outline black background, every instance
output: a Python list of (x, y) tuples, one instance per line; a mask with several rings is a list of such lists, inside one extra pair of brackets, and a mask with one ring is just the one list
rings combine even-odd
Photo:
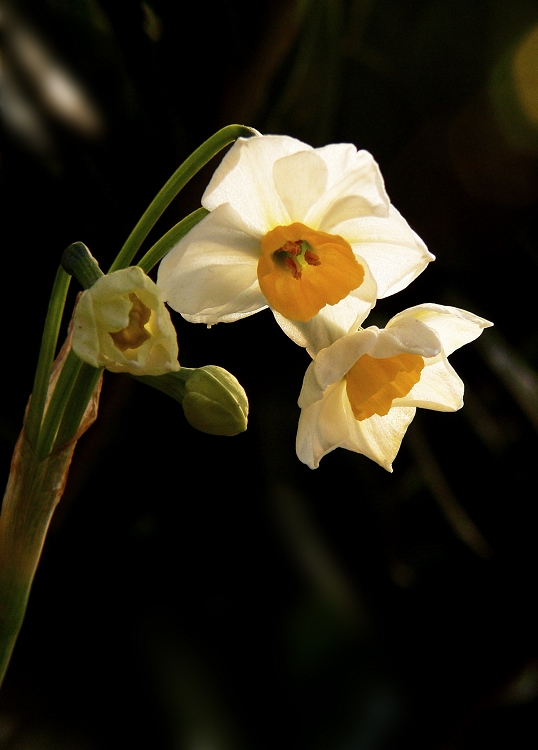
[[(0, 149), (3, 381), (0, 467), (6, 476), (32, 382), (47, 301), (61, 252), (72, 241), (83, 240), (106, 269), (151, 198), (183, 159), (218, 128), (235, 121), (317, 145), (349, 141), (372, 152), (383, 172), (390, 198), (438, 258), (407, 290), (378, 304), (369, 322), (382, 324), (402, 308), (425, 302), (457, 305), (492, 320), (496, 326), (450, 358), (466, 385), (466, 406), (455, 415), (420, 411), (407, 433), (391, 475), (364, 457), (337, 449), (313, 472), (295, 458), (296, 401), (309, 357), (284, 336), (268, 311), (209, 331), (174, 314), (183, 365), (221, 364), (237, 376), (250, 396), (249, 431), (232, 439), (207, 436), (190, 429), (178, 404), (125, 376), (106, 374), (98, 421), (79, 442), (66, 490), (50, 529), (22, 630), (0, 699), (0, 748), (105, 749), (122, 747), (191, 750), (289, 747), (316, 750), (475, 749), (495, 743), (513, 748), (535, 747), (538, 685), (535, 492), (538, 414), (536, 313), (538, 116), (527, 117), (515, 90), (514, 63), (528, 49), (529, 101), (538, 99), (538, 3), (466, 0), (328, 0), (182, 3), (169, 1), (119, 4), (105, 0), (0, 3), (2, 110)], [(85, 93), (89, 115), (81, 119), (48, 99), (20, 45), (21, 28)], [(149, 242), (197, 206), (218, 159), (193, 180), (159, 223)]]

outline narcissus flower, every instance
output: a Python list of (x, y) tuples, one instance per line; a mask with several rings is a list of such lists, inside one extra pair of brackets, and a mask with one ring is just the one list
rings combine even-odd
[(288, 136), (262, 136), (238, 140), (226, 155), (202, 197), (202, 205), (210, 211), (161, 261), (157, 283), (167, 303), (189, 321), (206, 323), (231, 322), (253, 314), (269, 306), (283, 329), (298, 343), (306, 347), (312, 334), (319, 341), (323, 334), (326, 346), (364, 319), (377, 300), (405, 288), (434, 258), (389, 201), (377, 163), (369, 153), (350, 144), (335, 144), (316, 149)]
[(139, 267), (129, 267), (101, 277), (88, 289), (82, 293), (74, 312), (72, 349), (81, 359), (95, 367), (104, 367), (114, 372), (125, 372), (135, 375), (158, 375), (179, 370), (177, 336), (168, 311), (154, 282)]
[(298, 457), (311, 468), (317, 468), (322, 457), (339, 446), (363, 454), (390, 471), (404, 435), (418, 407), (442, 411), (455, 411), (462, 407), (464, 385), (446, 358), (455, 350), (475, 339), (492, 323), (463, 310), (432, 304), (425, 304), (408, 309), (392, 318), (383, 331), (374, 326), (345, 335), (329, 347), (320, 350), (307, 370), (299, 399), (301, 410), (296, 444)]

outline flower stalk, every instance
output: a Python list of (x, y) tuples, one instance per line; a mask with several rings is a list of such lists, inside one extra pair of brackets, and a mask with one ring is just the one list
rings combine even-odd
[(205, 208), (201, 207), (190, 214), (174, 226), (154, 244), (137, 264), (147, 274), (166, 254), (174, 245), (178, 242), (198, 223), (209, 213)]
[(31, 444), (36, 447), (43, 417), (49, 384), (49, 379), (57, 344), (60, 326), (71, 276), (60, 266), (57, 272), (48, 308), (34, 382), (32, 399), (28, 411), (26, 421), (26, 427), (28, 438)]
[[(73, 453), (78, 439), (95, 420), (104, 365), (112, 370), (147, 374), (152, 384), (183, 402), (186, 398), (204, 400), (193, 409), (193, 419), (214, 434), (234, 435), (246, 428), (248, 403), (240, 384), (221, 368), (202, 368), (211, 384), (208, 394), (205, 379), (201, 393), (192, 385), (200, 380), (200, 371), (183, 371), (170, 386), (155, 385), (161, 372), (174, 375), (178, 369), (176, 333), (156, 287), (146, 274), (169, 250), (209, 212), (204, 208), (198, 209), (170, 229), (144, 256), (137, 267), (128, 268), (150, 230), (183, 186), (216, 154), (239, 137), (248, 138), (258, 132), (246, 126), (230, 125), (217, 132), (188, 157), (159, 192), (134, 228), (109, 271), (121, 274), (106, 278), (86, 246), (80, 242), (72, 243), (65, 252), (56, 276), (46, 317), (33, 391), (27, 410), (25, 422), (14, 451), (9, 478), (0, 516), (0, 686), (3, 680), (24, 616), (32, 583), (52, 514), (63, 493)], [(121, 301), (122, 283), (126, 288), (128, 313), (126, 322), (119, 329), (114, 322), (108, 332), (99, 329), (106, 350), (89, 359), (84, 356), (91, 347), (83, 336), (89, 332), (85, 320), (72, 322), (67, 340), (54, 362), (70, 277), (75, 276), (92, 301), (103, 302), (99, 297), (103, 290), (110, 297), (109, 314)], [(82, 356), (71, 349), (74, 327), (78, 343)], [(108, 349), (115, 350), (115, 358), (108, 356)], [(218, 427), (208, 424), (212, 419), (218, 420)], [(106, 304), (97, 310), (107, 314)], [(195, 374), (190, 387), (186, 380)]]
[[(76, 432), (63, 446), (40, 459), (28, 437), (26, 426), (22, 430), (16, 445), (12, 460), (10, 473), (0, 516), (0, 686), (3, 680), (24, 616), (31, 587), (51, 518), (54, 510), (63, 493), (72, 456), (78, 439), (96, 419), (100, 387), (94, 385), (92, 394)], [(51, 379), (53, 384), (58, 382), (57, 372), (67, 358), (65, 345), (57, 360)]]
[(136, 379), (164, 393), (181, 404), (186, 418), (192, 427), (208, 434), (223, 436), (234, 436), (245, 431), (247, 427), (249, 406), (246, 394), (242, 386), (232, 374), (220, 367), (213, 365), (208, 365), (198, 368), (181, 367), (177, 372), (172, 372), (158, 377), (148, 376), (136, 377)]
[(146, 210), (132, 231), (114, 262), (110, 268), (108, 273), (127, 267), (132, 261), (149, 232), (171, 202), (192, 177), (221, 150), (240, 137), (247, 138), (259, 134), (252, 128), (241, 125), (229, 125), (220, 130), (208, 139), (191, 154), (180, 166), (161, 189)]

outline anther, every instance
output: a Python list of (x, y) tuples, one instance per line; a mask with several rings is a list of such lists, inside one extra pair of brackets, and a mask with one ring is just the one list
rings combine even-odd
[(284, 262), (286, 267), (291, 273), (294, 279), (299, 280), (301, 279), (302, 273), (300, 269), (294, 260), (290, 257), (286, 257)]
[(313, 266), (318, 266), (322, 264), (319, 257), (316, 253), (311, 250), (306, 250), (304, 257), (307, 264)]
[(288, 241), (284, 244), (280, 250), (288, 253), (289, 255), (296, 256), (300, 255), (302, 250), (301, 245), (301, 240), (297, 241)]

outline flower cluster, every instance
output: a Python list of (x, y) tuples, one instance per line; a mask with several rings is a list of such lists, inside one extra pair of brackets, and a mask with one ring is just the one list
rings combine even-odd
[(378, 300), (403, 290), (434, 259), (422, 241), (389, 201), (378, 165), (370, 154), (347, 143), (315, 148), (286, 136), (260, 136), (237, 141), (224, 158), (203, 195), (202, 204), (210, 213), (174, 246), (160, 264), (157, 285), (165, 301), (188, 321), (206, 323), (233, 322), (269, 307), (284, 332), (300, 346), (306, 347), (313, 360), (306, 373), (299, 400), (301, 412), (297, 438), (298, 458), (314, 469), (325, 454), (339, 446), (366, 455), (389, 470), (417, 406), (453, 412), (462, 406), (463, 384), (446, 359), (452, 351), (477, 337), (489, 322), (456, 308), (427, 304), (408, 309), (391, 320), (384, 330), (360, 327)]
[(270, 307), (279, 325), (297, 344), (325, 346), (362, 322), (378, 300), (404, 289), (435, 258), (389, 201), (378, 166), (370, 154), (349, 144), (336, 144), (316, 149), (288, 136), (262, 136), (238, 140), (220, 164), (202, 197), (202, 205), (211, 212), (165, 256), (160, 265), (157, 284), (168, 304), (189, 321), (209, 324), (232, 322)]

